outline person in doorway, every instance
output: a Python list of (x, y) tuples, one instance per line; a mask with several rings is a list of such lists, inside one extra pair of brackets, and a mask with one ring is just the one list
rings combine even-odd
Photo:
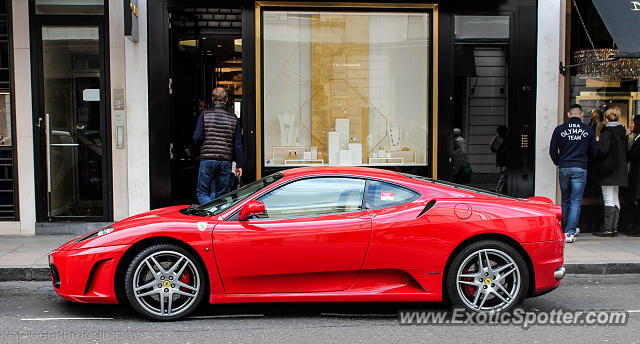
[(617, 235), (617, 229), (620, 211), (619, 188), (628, 186), (627, 151), (627, 143), (626, 129), (618, 120), (621, 114), (621, 110), (616, 107), (606, 110), (604, 118), (605, 127), (603, 128), (599, 138), (598, 151), (598, 158), (595, 165), (596, 176), (595, 180), (597, 184), (601, 186), (604, 205), (604, 220), (602, 229), (598, 232), (594, 232), (593, 235), (603, 237), (611, 237)]
[(629, 131), (630, 133), (630, 138), (629, 149), (627, 158), (630, 163), (629, 176), (629, 196), (633, 210), (630, 214), (632, 214), (632, 224), (627, 236), (638, 237), (640, 236), (640, 115), (635, 115), (630, 125)]
[[(195, 129), (197, 121), (201, 113), (206, 109), (204, 101), (198, 98), (194, 98), (193, 100), (192, 113), (192, 117), (187, 118), (187, 125), (186, 130), (190, 135)], [(184, 158), (191, 159), (195, 151), (197, 155), (197, 149), (193, 145), (190, 139), (189, 142), (185, 143), (184, 152)]]
[(507, 172), (507, 160), (508, 156), (507, 153), (508, 141), (507, 143), (508, 135), (508, 129), (505, 125), (501, 125), (497, 127), (497, 135), (493, 137), (490, 146), (491, 151), (496, 154), (496, 166), (499, 168), (500, 172), (496, 189), (496, 192), (506, 194), (507, 180), (508, 175)]
[(575, 242), (575, 237), (579, 230), (577, 226), (580, 214), (582, 199), (587, 177), (587, 165), (589, 156), (596, 156), (598, 147), (594, 132), (589, 126), (582, 123), (583, 112), (581, 106), (577, 104), (572, 104), (569, 109), (567, 122), (556, 127), (551, 138), (549, 154), (555, 165), (559, 167), (559, 178), (561, 191), (562, 219), (562, 227), (565, 234), (565, 242), (570, 243)]
[(462, 137), (462, 133), (460, 128), (453, 128), (453, 149), (451, 153), (450, 161), (452, 168), (452, 173), (455, 183), (460, 183), (469, 182), (471, 175), (470, 166), (468, 166), (466, 144), (466, 140)]
[(197, 113), (199, 114), (206, 109), (205, 102), (204, 100), (198, 100), (198, 111)]
[(200, 204), (207, 203), (216, 198), (229, 192), (232, 178), (232, 160), (236, 163), (235, 176), (242, 176), (242, 161), (243, 154), (242, 149), (241, 126), (236, 115), (226, 110), (226, 104), (228, 100), (227, 91), (222, 87), (217, 87), (212, 91), (213, 109), (205, 110), (200, 114), (193, 137), (194, 142), (200, 146), (200, 164), (197, 188), (197, 197)]

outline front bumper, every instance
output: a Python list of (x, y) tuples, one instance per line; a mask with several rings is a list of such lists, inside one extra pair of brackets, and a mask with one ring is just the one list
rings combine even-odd
[(130, 245), (98, 247), (72, 250), (56, 250), (49, 254), (49, 262), (52, 274), (52, 283), (56, 292), (62, 297), (68, 300), (77, 302), (94, 303), (114, 304), (118, 303), (114, 286), (115, 273), (118, 262)]

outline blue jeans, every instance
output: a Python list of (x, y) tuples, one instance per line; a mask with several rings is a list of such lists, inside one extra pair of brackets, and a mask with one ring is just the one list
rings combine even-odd
[(197, 189), (197, 197), (200, 204), (204, 204), (229, 192), (232, 180), (231, 173), (232, 161), (206, 160), (201, 160), (199, 169)]
[(582, 168), (573, 167), (571, 168), (559, 168), (559, 177), (561, 192), (561, 196), (562, 200), (561, 204), (562, 208), (562, 227), (565, 233), (575, 234), (577, 225), (579, 219), (581, 208), (581, 203), (586, 183), (587, 175), (587, 171)]

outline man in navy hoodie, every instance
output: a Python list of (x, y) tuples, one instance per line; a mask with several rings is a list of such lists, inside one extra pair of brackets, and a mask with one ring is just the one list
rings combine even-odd
[(565, 242), (570, 243), (575, 242), (575, 236), (579, 230), (577, 226), (581, 208), (581, 203), (587, 178), (587, 164), (589, 156), (594, 157), (597, 153), (597, 144), (595, 134), (591, 127), (582, 123), (583, 112), (581, 106), (577, 104), (572, 104), (569, 109), (567, 122), (556, 127), (552, 136), (549, 153), (555, 165), (559, 167), (559, 175), (562, 203), (562, 225), (565, 235)]

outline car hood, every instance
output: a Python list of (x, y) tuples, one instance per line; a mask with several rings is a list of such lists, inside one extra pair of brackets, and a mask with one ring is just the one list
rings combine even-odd
[[(110, 233), (99, 237), (83, 240), (81, 239), (101, 229), (97, 227), (95, 231), (79, 236), (59, 247), (57, 250), (70, 250), (106, 246), (112, 246), (126, 244), (133, 242), (144, 232), (148, 234), (151, 231), (162, 231), (167, 229), (178, 230), (187, 223), (196, 223), (204, 218), (194, 216), (184, 215), (179, 211), (187, 207), (186, 205), (180, 205), (156, 209), (126, 218), (111, 225), (115, 229)], [(217, 222), (215, 217), (205, 219), (209, 223)]]
[(184, 205), (180, 205), (178, 206), (173, 206), (155, 209), (153, 210), (138, 214), (122, 220), (118, 222), (114, 223), (114, 230), (120, 230), (128, 228), (139, 225), (142, 223), (146, 223), (150, 221), (161, 221), (169, 219), (175, 219), (176, 217), (180, 217), (185, 216), (178, 211), (189, 206)]

